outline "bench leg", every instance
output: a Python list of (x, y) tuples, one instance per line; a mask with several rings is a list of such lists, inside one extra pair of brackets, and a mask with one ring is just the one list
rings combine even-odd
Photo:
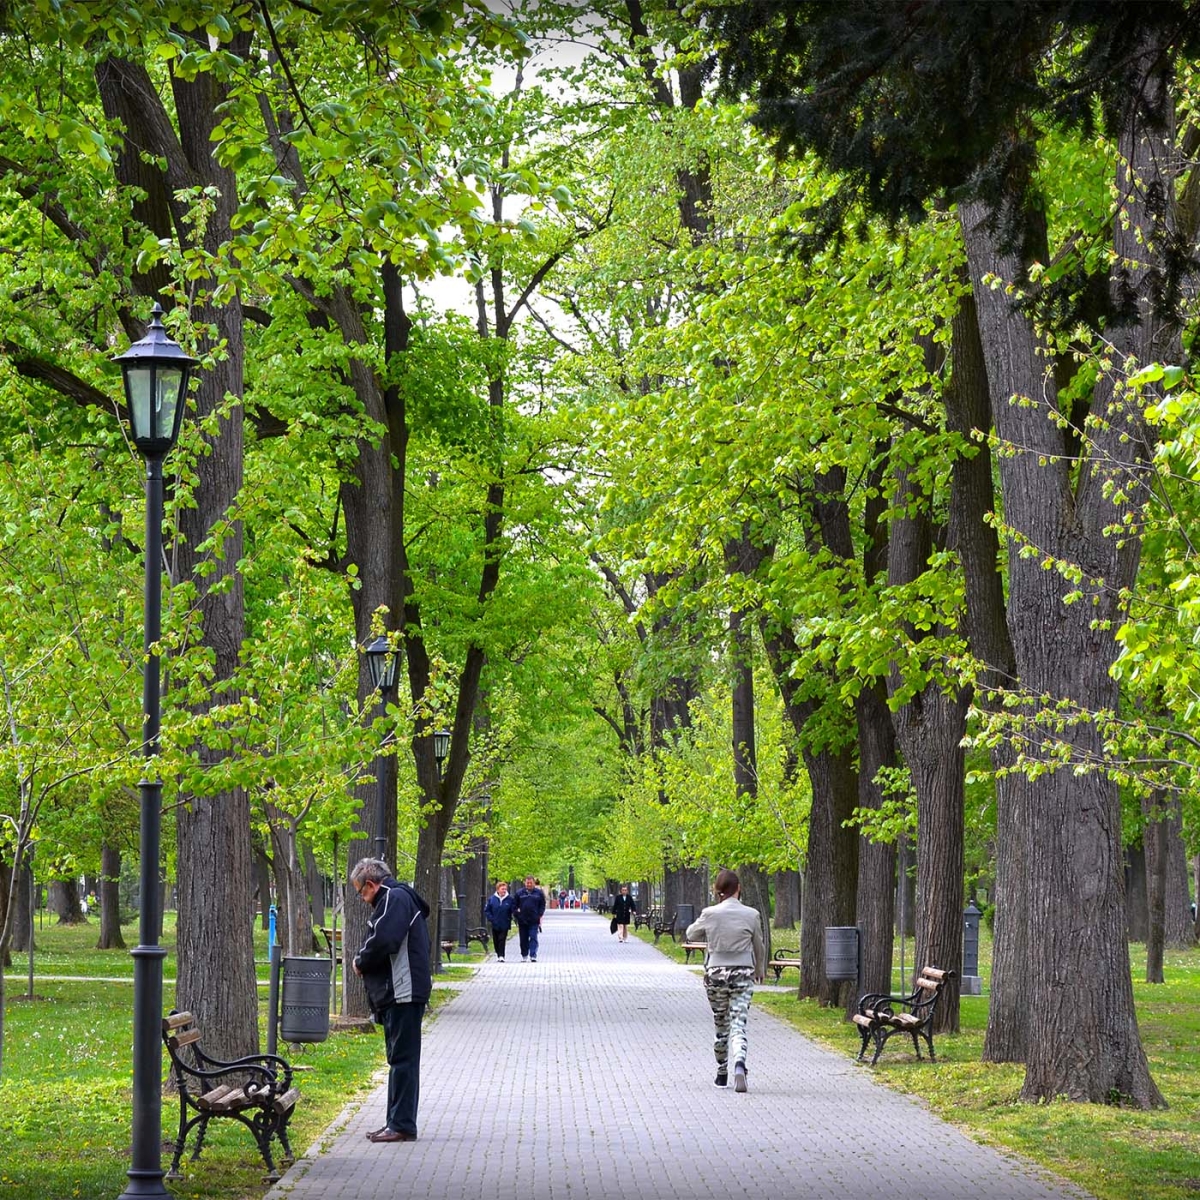
[(931, 1033), (922, 1033), (926, 1041), (929, 1053), (929, 1058), (931, 1062), (936, 1062)]
[(873, 1031), (876, 1044), (876, 1049), (870, 1065), (875, 1066), (879, 1058), (891, 1033), (896, 1031), (892, 1028), (883, 1026), (877, 1026)]
[(915, 1054), (918, 1061), (922, 1061), (922, 1056), (919, 1043), (918, 1031), (913, 1031), (911, 1035), (914, 1047)]
[(277, 1131), (277, 1121), (273, 1112), (260, 1108), (253, 1117), (249, 1118), (241, 1113), (231, 1114), (251, 1130), (267, 1169), (266, 1181), (273, 1182), (279, 1180), (279, 1173), (275, 1166), (271, 1151), (271, 1141)]
[(871, 1035), (870, 1030), (860, 1027), (861, 1046), (856, 1061), (862, 1061), (864, 1057)]
[(191, 1161), (197, 1161), (200, 1157), (206, 1136), (208, 1123), (210, 1114), (203, 1113), (196, 1117), (191, 1124), (195, 1124), (197, 1128), (197, 1137), (194, 1149), (191, 1157)]

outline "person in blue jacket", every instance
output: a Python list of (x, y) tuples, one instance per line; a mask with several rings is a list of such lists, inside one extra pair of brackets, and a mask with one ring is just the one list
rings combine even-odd
[(513, 917), (514, 899), (508, 893), (508, 883), (501, 879), (497, 882), (495, 894), (487, 900), (484, 911), (485, 918), (492, 930), (493, 945), (498, 961), (505, 962), (505, 948)]
[(536, 886), (534, 876), (526, 876), (524, 886), (517, 893), (514, 899), (514, 916), (517, 924), (522, 958), (522, 962), (537, 962), (538, 940), (541, 920), (546, 908), (546, 897), (542, 889)]
[(350, 882), (361, 899), (372, 906), (367, 937), (353, 961), (354, 972), (363, 979), (371, 1010), (384, 1031), (389, 1074), (387, 1124), (366, 1135), (373, 1142), (409, 1142), (417, 1140), (417, 1126), (422, 1018), (432, 990), (429, 935), (426, 920), (431, 909), (412, 887), (393, 878), (386, 863), (376, 858), (362, 858), (351, 871)]

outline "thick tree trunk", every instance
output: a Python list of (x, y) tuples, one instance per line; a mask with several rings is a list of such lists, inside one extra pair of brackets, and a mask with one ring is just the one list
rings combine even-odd
[[(1164, 871), (1164, 905), (1163, 932), (1165, 948), (1190, 948), (1196, 943), (1190, 907), (1190, 886), (1186, 848), (1183, 838), (1181, 798), (1177, 793), (1164, 794), (1158, 797), (1163, 813), (1166, 860)], [(1156, 864), (1152, 861), (1147, 864), (1147, 871), (1157, 870)]]
[[(867, 992), (888, 993), (892, 991), (892, 975), (896, 870), (896, 848), (894, 843), (874, 842), (860, 837), (856, 910), (862, 949), (862, 976), (856, 989), (860, 995)], [(884, 687), (878, 684), (862, 690), (856, 700), (859, 740), (858, 805), (864, 809), (878, 809), (882, 801), (882, 793), (874, 778), (880, 768), (894, 766), (896, 761), (895, 736)]]
[(805, 877), (804, 911), (801, 924), (801, 979), (799, 995), (816, 997), (822, 1004), (845, 1008), (855, 990), (852, 982), (830, 982), (825, 975), (825, 927), (854, 925), (858, 874), (858, 835), (845, 824), (858, 800), (858, 775), (852, 753), (804, 752), (804, 758), (811, 782), (812, 800)]
[(1127, 904), (1126, 920), (1129, 942), (1144, 943), (1148, 940), (1149, 918), (1149, 904), (1146, 853), (1143, 841), (1125, 848), (1125, 869)]
[(74, 878), (54, 882), (50, 883), (50, 910), (58, 916), (58, 924), (73, 925), (88, 923), (82, 908), (78, 880)]
[[(1030, 922), (1031, 899), (1028, 884), (1030, 781), (1022, 774), (1009, 774), (996, 779), (997, 823), (992, 969), (988, 1023), (982, 1058), (991, 1062), (1024, 1062), (1027, 1054), (1030, 995), (1030, 953), (1034, 934)], [(1002, 747), (991, 756), (994, 767), (1015, 758), (1010, 747)]]
[[(961, 742), (966, 730), (967, 693), (948, 695), (936, 680), (912, 696), (893, 712), (894, 729), (916, 793), (918, 813), (916, 945), (913, 966), (918, 972), (928, 965), (956, 973), (937, 1008), (933, 1024), (938, 1031), (957, 1031), (962, 942), (964, 803), (965, 760)], [(900, 588), (917, 580), (928, 568), (932, 545), (932, 529), (925, 511), (925, 500), (903, 472), (898, 472), (897, 500), (902, 503), (907, 499), (910, 513), (893, 522), (889, 539), (888, 584)], [(907, 683), (895, 666), (888, 679), (889, 694), (895, 696)], [(919, 640), (919, 635), (910, 629), (909, 636)]]
[(116, 846), (104, 841), (101, 848), (101, 873), (99, 883), (100, 929), (96, 949), (124, 949), (125, 945), (121, 929), (120, 892), (121, 850)]
[[(1016, 309), (1004, 289), (988, 287), (985, 276), (1023, 283), (1026, 266), (1000, 243), (990, 207), (973, 201), (959, 206), (999, 436), (1017, 452), (999, 460), (1006, 522), (1016, 535), (1009, 542), (1009, 623), (1018, 677), (1028, 697), (1069, 703), (1082, 713), (1117, 709), (1117, 690), (1108, 670), (1117, 653), (1112, 631), (1120, 624), (1119, 598), (1134, 580), (1139, 547), (1135, 536), (1121, 544), (1103, 533), (1117, 512), (1103, 494), (1108, 484), (1094, 463), (1122, 460), (1146, 440), (1131, 406), (1110, 407), (1110, 394), (1098, 385), (1096, 447), (1088, 449), (1077, 476), (1064, 437), (1048, 358), (1028, 316)], [(1152, 1080), (1138, 1034), (1127, 950), (1120, 838), (1121, 820), (1116, 786), (1102, 776), (1057, 769), (1030, 780), (1028, 893), (1032, 929), (1030, 969), (1030, 1031), (1023, 1099), (1047, 1101), (1059, 1097), (1103, 1103), (1119, 1095), (1138, 1107), (1154, 1107), (1164, 1102)], [(1037, 726), (1035, 713), (1026, 744), (1035, 749), (1044, 736), (1063, 740), (1078, 759), (1095, 763), (1105, 757), (1101, 736), (1088, 719), (1068, 730)], [(1138, 208), (1138, 189), (1124, 181), (1130, 227), (1115, 223), (1121, 267), (1146, 257), (1137, 239), (1152, 224)], [(1090, 603), (1067, 604), (1064, 597), (1078, 585), (1041, 565), (1044, 557), (1081, 565)], [(1119, 362), (1127, 352), (1143, 363), (1153, 359), (1152, 343), (1140, 339), (1141, 327), (1117, 331)], [(1121, 275), (1120, 287), (1145, 295), (1145, 273), (1135, 268)], [(1143, 155), (1135, 172), (1142, 181), (1156, 178), (1156, 166)], [(1122, 138), (1125, 153), (1133, 153), (1132, 141)], [(1029, 544), (1038, 549), (1032, 558), (1023, 553)]]
[(705, 864), (696, 867), (676, 866), (664, 867), (663, 896), (663, 907), (668, 916), (682, 903), (692, 905), (697, 917), (702, 908), (712, 903), (713, 899), (709, 889), (709, 872)]
[(800, 918), (800, 910), (799, 873), (794, 870), (778, 871), (771, 876), (775, 899), (773, 927), (777, 930), (794, 930)]
[[(176, 810), (179, 890), (176, 1004), (194, 1013), (205, 1032), (207, 1052), (230, 1059), (257, 1050), (257, 998), (249, 917), (251, 890), (249, 809), (244, 793), (237, 789), (220, 795), (193, 796)], [(196, 298), (190, 317), (206, 333), (199, 353), (218, 352), (198, 377), (194, 398), (206, 448), (192, 463), (194, 504), (180, 507), (180, 538), (175, 547), (178, 577), (197, 584), (196, 612), (202, 643), (211, 658), (213, 696), (234, 698), (220, 690), (238, 668), (243, 631), (242, 528), (236, 517), (243, 469), (243, 340), (241, 302), (237, 293), (218, 304), (211, 300), (214, 279), (195, 280)], [(125, 125), (129, 147), (118, 156), (117, 173), (122, 182), (148, 192), (140, 212), (157, 234), (221, 260), (238, 206), (235, 177), (212, 157), (212, 134), (220, 120), (218, 109), (228, 97), (227, 84), (204, 72), (192, 80), (171, 76), (175, 110), (173, 120), (166, 112), (146, 71), (136, 64), (111, 57), (97, 67), (97, 82), (107, 115)], [(199, 237), (178, 189), (207, 187), (213, 205)], [(215, 764), (225, 755), (202, 747), (197, 750), (200, 765)], [(243, 55), (249, 50), (249, 33), (236, 36), (230, 51)], [(153, 287), (153, 281), (142, 275), (138, 286)]]

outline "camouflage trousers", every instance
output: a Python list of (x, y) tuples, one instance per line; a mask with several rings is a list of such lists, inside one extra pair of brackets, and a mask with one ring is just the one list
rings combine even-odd
[(704, 982), (708, 1000), (713, 1013), (716, 1033), (714, 1051), (719, 1072), (727, 1073), (729, 1061), (745, 1063), (747, 1055), (747, 1023), (753, 990), (753, 967), (710, 967), (705, 971)]

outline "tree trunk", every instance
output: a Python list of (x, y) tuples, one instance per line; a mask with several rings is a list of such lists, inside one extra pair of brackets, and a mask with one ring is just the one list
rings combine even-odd
[(15, 953), (24, 953), (36, 949), (33, 940), (33, 914), (31, 897), (34, 887), (31, 868), (26, 866), (19, 870), (20, 879), (16, 888), (13, 901), (14, 911), (10, 948)]
[(257, 840), (253, 846), (252, 869), (257, 911), (259, 915), (261, 929), (265, 931), (269, 928), (269, 912), (272, 902), (271, 879), (271, 862), (262, 845)]
[(314, 945), (311, 911), (309, 902), (307, 879), (297, 841), (296, 820), (267, 801), (266, 810), (273, 850), (273, 868), (279, 900), (277, 937), (285, 956), (306, 956), (312, 954)]
[[(861, 942), (862, 975), (856, 990), (860, 995), (869, 992), (890, 993), (892, 989), (894, 900), (896, 883), (896, 847), (894, 843), (874, 842), (860, 836), (856, 910)], [(882, 793), (874, 778), (880, 768), (894, 766), (896, 761), (895, 736), (884, 687), (878, 684), (861, 690), (856, 700), (859, 741), (858, 803), (861, 808), (878, 809), (882, 800)]]
[(680, 903), (691, 904), (697, 917), (704, 906), (712, 903), (712, 898), (709, 888), (709, 873), (706, 865), (664, 867), (663, 892), (663, 909), (668, 916), (676, 910)]
[[(1135, 408), (1111, 406), (1111, 380), (1097, 384), (1095, 440), (1077, 473), (1062, 430), (1050, 361), (1028, 315), (1017, 309), (1004, 289), (987, 286), (985, 276), (1023, 283), (1026, 265), (1001, 242), (989, 205), (968, 201), (959, 208), (975, 294), (998, 435), (1017, 452), (999, 459), (1006, 522), (1016, 535), (1009, 541), (1009, 624), (1019, 681), (1032, 705), (1044, 696), (1072, 705), (1083, 721), (1068, 730), (1055, 729), (1052, 714), (1042, 727), (1032, 711), (1027, 744), (1036, 748), (1046, 736), (1064, 744), (1078, 761), (1102, 761), (1103, 739), (1086, 713), (1118, 710), (1117, 688), (1108, 670), (1117, 655), (1113, 631), (1121, 623), (1120, 597), (1134, 582), (1139, 546), (1135, 535), (1120, 543), (1104, 534), (1117, 512), (1105, 496), (1106, 476), (1095, 464), (1129, 458), (1129, 448), (1147, 444)], [(1137, 1030), (1126, 937), (1120, 834), (1121, 820), (1117, 786), (1101, 775), (1051, 770), (1030, 781), (1028, 893), (1039, 936), (1032, 938), (1030, 968), (1030, 1034), (1022, 1098), (1034, 1101), (1064, 1097), (1104, 1104), (1119, 1095), (1137, 1107), (1158, 1107), (1164, 1102), (1149, 1073)], [(1141, 297), (1142, 323), (1115, 331), (1117, 361), (1150, 362), (1154, 356), (1140, 236), (1153, 225), (1144, 207), (1145, 195), (1125, 178), (1120, 186), (1129, 222), (1114, 221), (1120, 288)], [(1152, 133), (1122, 133), (1122, 153), (1139, 158), (1131, 173), (1143, 182), (1157, 179), (1156, 151), (1171, 160)], [(1042, 566), (1046, 557), (1082, 565), (1083, 579), (1105, 581), (1078, 605), (1065, 602), (1077, 584)], [(1031, 544), (1039, 553), (1027, 558), (1023, 548)]]
[[(945, 988), (935, 1014), (933, 1027), (938, 1031), (957, 1031), (962, 948), (964, 789), (965, 758), (960, 744), (966, 731), (967, 692), (948, 695), (936, 680), (914, 694), (892, 713), (897, 740), (909, 770), (918, 806), (915, 971), (928, 966), (954, 971), (956, 978)], [(888, 582), (890, 587), (904, 587), (921, 577), (929, 567), (933, 530), (927, 515), (927, 501), (902, 470), (897, 472), (897, 503), (908, 502), (909, 513), (893, 522), (889, 537)], [(894, 666), (888, 680), (889, 696), (898, 694), (906, 682)], [(910, 629), (907, 635), (916, 642), (927, 636)]]
[(1166, 831), (1167, 861), (1165, 870), (1164, 913), (1164, 942), (1166, 948), (1185, 949), (1193, 947), (1196, 942), (1190, 908), (1190, 884), (1186, 848), (1183, 837), (1182, 802), (1178, 792), (1163, 796), (1162, 802), (1167, 812)]
[[(1030, 954), (1034, 935), (1031, 925), (1031, 897), (1028, 890), (1029, 830), (1030, 781), (1022, 774), (1008, 774), (996, 779), (997, 813), (996, 863), (994, 892), (993, 955), (988, 1022), (982, 1059), (991, 1062), (1024, 1062), (1027, 1054), (1030, 995)], [(1010, 747), (1002, 747), (992, 754), (993, 767), (1016, 758)]]
[(82, 908), (78, 880), (73, 878), (59, 881), (53, 881), (50, 885), (50, 910), (58, 915), (58, 925), (75, 925), (88, 923)]
[[(212, 704), (236, 699), (225, 687), (238, 668), (243, 633), (242, 526), (237, 516), (243, 472), (243, 326), (240, 293), (214, 303), (215, 279), (195, 279), (191, 317), (202, 336), (196, 351), (213, 355), (192, 393), (205, 450), (190, 465), (193, 503), (180, 506), (173, 579), (195, 582), (199, 637), (210, 658)], [(177, 810), (178, 915), (176, 1005), (193, 1012), (206, 1032), (206, 1051), (220, 1058), (238, 1057), (258, 1049), (257, 997), (249, 916), (251, 891), (249, 806), (242, 790), (191, 796)], [(145, 68), (115, 57), (104, 60), (95, 72), (106, 115), (124, 125), (127, 140), (115, 163), (119, 181), (147, 193), (139, 211), (156, 235), (221, 262), (238, 206), (235, 177), (212, 154), (212, 133), (222, 118), (217, 111), (228, 98), (228, 83), (205, 71), (190, 80), (171, 75), (175, 114), (168, 115)], [(198, 231), (179, 192), (186, 188), (207, 188), (213, 206)], [(222, 762), (226, 752), (199, 746), (196, 752), (201, 767)], [(230, 43), (230, 53), (246, 56), (251, 35), (242, 31)], [(153, 287), (147, 277), (137, 278), (138, 287)]]
[[(317, 929), (326, 926), (324, 895), (324, 880), (320, 872), (310, 845), (306, 841), (302, 847), (304, 862), (305, 880), (309, 899), (310, 919), (313, 928)], [(314, 937), (314, 944), (319, 945)]]
[(828, 981), (825, 974), (825, 927), (853, 925), (856, 914), (859, 836), (845, 825), (858, 799), (857, 773), (851, 752), (803, 752), (810, 779), (812, 798), (805, 876), (804, 910), (801, 925), (801, 971), (800, 996), (814, 996), (823, 1005), (845, 1008), (855, 990), (853, 983)]
[[(8, 914), (9, 898), (10, 889), (12, 884), (12, 869), (10, 865), (0, 861), (0, 935), (4, 932)], [(12, 965), (11, 951), (12, 933), (11, 928), (7, 936), (0, 945), (0, 975)]]
[(794, 870), (786, 870), (773, 873), (772, 882), (775, 899), (775, 907), (773, 925), (776, 930), (794, 930), (799, 919), (799, 873)]
[(1169, 813), (1164, 802), (1165, 798), (1160, 792), (1142, 799), (1142, 810), (1146, 819), (1143, 836), (1146, 860), (1148, 915), (1146, 949), (1146, 983), (1157, 984), (1164, 983), (1163, 965), (1165, 936), (1166, 888), (1167, 884)]
[(101, 873), (99, 883), (100, 931), (96, 948), (101, 950), (126, 948), (121, 929), (120, 892), (121, 852), (119, 847), (106, 841), (101, 846)]
[(1146, 943), (1148, 939), (1149, 911), (1147, 857), (1144, 845), (1146, 835), (1144, 831), (1142, 842), (1125, 848), (1125, 867), (1127, 902), (1126, 922), (1129, 942)]

